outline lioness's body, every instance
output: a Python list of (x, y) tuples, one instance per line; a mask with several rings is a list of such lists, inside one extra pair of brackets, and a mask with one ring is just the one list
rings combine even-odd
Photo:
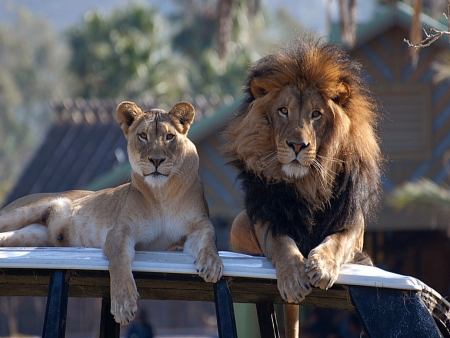
[(102, 247), (110, 262), (112, 310), (117, 322), (125, 324), (133, 319), (138, 296), (131, 269), (135, 249), (146, 250), (167, 250), (182, 248), (194, 257), (197, 270), (206, 281), (215, 282), (221, 277), (223, 266), (216, 249), (214, 229), (209, 219), (207, 206), (204, 199), (203, 188), (198, 171), (199, 161), (195, 146), (186, 136), (194, 115), (193, 107), (187, 103), (178, 103), (168, 114), (158, 109), (143, 113), (134, 103), (126, 102), (118, 106), (118, 118), (128, 142), (128, 152), (132, 167), (131, 182), (117, 187), (94, 192), (80, 190), (51, 194), (37, 194), (24, 197), (6, 206), (0, 213), (0, 246), (65, 246)]
[[(35, 194), (21, 198), (5, 207), (0, 213), (0, 226), (3, 233), (0, 233), (0, 242), (2, 246), (51, 246), (94, 247), (101, 248), (105, 242), (107, 234), (128, 210), (140, 210), (139, 213), (127, 215), (132, 218), (133, 227), (129, 231), (136, 231), (133, 235), (140, 250), (170, 250), (176, 247), (183, 247), (182, 238), (194, 230), (190, 227), (180, 227), (180, 223), (186, 223), (187, 216), (183, 210), (193, 211), (193, 215), (198, 215), (199, 211), (205, 212), (203, 199), (190, 196), (190, 189), (197, 190), (202, 187), (195, 186), (200, 182), (185, 187), (178, 182), (179, 187), (175, 191), (162, 188), (157, 189), (148, 187), (143, 181), (139, 175), (133, 174), (131, 183), (124, 184), (118, 187), (93, 192), (89, 191), (73, 191), (51, 194)], [(180, 242), (174, 243), (173, 238), (180, 238)], [(171, 180), (170, 184), (175, 184), (175, 180)], [(59, 218), (66, 214), (68, 218)], [(10, 234), (4, 232), (13, 229)], [(7, 224), (3, 225), (4, 220), (8, 220)], [(190, 170), (191, 173), (196, 174), (195, 170)], [(196, 205), (203, 206), (196, 209)], [(33, 224), (31, 228), (26, 227)]]

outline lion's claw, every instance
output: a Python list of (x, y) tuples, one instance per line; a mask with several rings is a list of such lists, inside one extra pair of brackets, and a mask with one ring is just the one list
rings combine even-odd
[(339, 266), (337, 266), (333, 260), (329, 258), (325, 255), (320, 253), (320, 247), (312, 250), (309, 255), (306, 264), (306, 273), (308, 277), (310, 282), (314, 287), (318, 287), (322, 289), (328, 289), (334, 284), (338, 277), (339, 273)]
[(276, 269), (277, 277), (277, 285), (281, 296), (286, 303), (301, 303), (312, 290), (309, 280), (305, 272), (304, 259), (296, 256), (291, 258), (287, 264), (278, 264)]

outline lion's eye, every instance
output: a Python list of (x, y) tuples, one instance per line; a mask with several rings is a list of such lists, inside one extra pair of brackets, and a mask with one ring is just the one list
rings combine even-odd
[(281, 116), (285, 117), (287, 116), (289, 111), (288, 112), (288, 108), (284, 107), (282, 107), (278, 109), (278, 112)]
[(312, 120), (317, 120), (321, 118), (322, 117), (322, 113), (318, 110), (314, 110), (311, 115)]
[(166, 136), (166, 140), (170, 141), (174, 139), (175, 135), (173, 134), (167, 134)]
[(147, 134), (143, 132), (138, 134), (139, 139), (144, 140), (142, 141), (147, 141)]

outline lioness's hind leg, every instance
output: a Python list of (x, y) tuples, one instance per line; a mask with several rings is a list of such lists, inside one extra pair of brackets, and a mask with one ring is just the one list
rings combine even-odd
[(50, 246), (48, 239), (49, 235), (46, 226), (39, 224), (32, 224), (18, 230), (9, 231), (0, 233), (0, 246), (5, 247), (18, 247), (23, 246), (28, 247), (39, 246)]
[[(70, 216), (72, 209), (72, 201), (69, 197), (61, 196), (54, 194), (36, 194), (23, 197), (11, 203), (0, 210), (0, 231), (7, 231), (19, 229), (32, 224), (46, 224), (52, 214), (58, 214), (59, 217), (65, 217)], [(69, 194), (72, 192), (68, 192), (65, 194)]]
[(17, 230), (32, 224), (44, 224), (49, 215), (50, 211), (51, 202), (47, 201), (43, 202), (37, 202), (30, 205), (25, 205), (12, 209), (6, 207), (4, 210), (0, 211), (0, 232), (10, 231)]

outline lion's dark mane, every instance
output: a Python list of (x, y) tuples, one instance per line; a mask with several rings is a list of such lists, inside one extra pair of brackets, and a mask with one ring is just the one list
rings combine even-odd
[(274, 236), (285, 235), (293, 238), (303, 255), (307, 256), (310, 250), (317, 246), (329, 235), (342, 230), (348, 225), (357, 223), (358, 209), (362, 209), (363, 213), (367, 214), (370, 209), (370, 198), (367, 186), (368, 182), (361, 182), (355, 173), (342, 173), (338, 176), (333, 198), (324, 210), (313, 211), (299, 194), (294, 184), (282, 182), (268, 182), (266, 178), (258, 176), (246, 170), (242, 170), (239, 175), (245, 195), (245, 208), (250, 219), (254, 224), (259, 220), (270, 223), (269, 230)]

